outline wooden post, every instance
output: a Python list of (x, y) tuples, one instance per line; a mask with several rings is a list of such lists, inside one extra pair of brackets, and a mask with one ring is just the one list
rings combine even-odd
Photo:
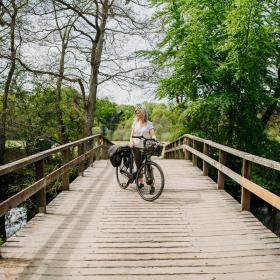
[[(104, 159), (104, 149), (105, 151), (104, 147), (101, 147), (100, 150), (100, 159)], [(105, 142), (102, 136), (100, 136), (99, 139), (99, 145), (104, 145), (104, 141)]]
[[(90, 144), (87, 140), (87, 142), (84, 142), (83, 145), (83, 153), (85, 153), (90, 150)], [(84, 163), (84, 170), (89, 167), (90, 163), (90, 158), (88, 157), (86, 157)]]
[[(95, 160), (95, 154), (93, 151), (90, 155), (90, 160), (89, 161), (90, 167), (93, 167), (93, 163)], [(89, 143), (90, 150), (91, 149), (95, 148), (94, 147), (94, 139), (92, 139)]]
[[(189, 150), (186, 150), (186, 160), (190, 160), (190, 154)], [(190, 142), (189, 138), (186, 138), (186, 145), (189, 146), (190, 146)]]
[[(64, 191), (68, 191), (69, 189), (69, 171), (67, 171), (63, 174), (62, 179), (63, 184), (62, 186), (62, 190)], [(62, 161), (63, 165), (68, 163), (70, 159), (70, 150), (68, 149), (66, 149), (62, 151)]]
[[(192, 155), (192, 160), (193, 166), (197, 166), (197, 156), (193, 154)], [(193, 149), (197, 150), (197, 141), (193, 139)]]
[[(180, 159), (185, 159), (185, 154), (184, 149), (181, 149), (180, 152)], [(184, 138), (182, 138), (181, 141), (180, 145), (183, 145), (184, 143)]]
[[(38, 212), (41, 213), (46, 213), (46, 187), (44, 187), (44, 188), (37, 192), (35, 196), (38, 207)], [(36, 167), (36, 180), (39, 180), (44, 177), (44, 159), (37, 161), (35, 165)]]
[[(246, 189), (243, 187), (242, 186), (241, 195), (241, 209), (244, 210), (250, 211), (250, 204), (251, 196), (251, 192)], [(251, 175), (251, 162), (247, 160), (243, 159), (242, 174), (242, 176), (248, 179), (250, 179)]]
[[(204, 159), (203, 161), (203, 174), (204, 176), (208, 176), (209, 165)], [(204, 142), (203, 149), (203, 153), (208, 156), (209, 154), (209, 145), (205, 143)]]
[[(179, 150), (180, 158), (180, 159), (184, 159), (184, 153), (183, 149), (181, 149)], [(180, 139), (180, 145), (183, 145), (184, 139), (182, 139), (184, 138)]]
[[(220, 189), (224, 189), (225, 175), (225, 174), (220, 171), (218, 171), (218, 179), (217, 186), (218, 184), (217, 188)], [(219, 162), (224, 165), (226, 164), (226, 152), (221, 150), (219, 150)]]
[[(81, 162), (78, 167), (78, 174), (79, 176), (83, 176), (84, 175), (83, 171), (84, 173), (84, 162)], [(80, 145), (78, 145), (78, 154), (79, 156), (83, 154), (83, 147), (80, 143)]]
[[(189, 160), (189, 151), (186, 149), (184, 149), (184, 158), (185, 160)], [(184, 145), (188, 145), (188, 138), (186, 137), (184, 137), (183, 142)]]

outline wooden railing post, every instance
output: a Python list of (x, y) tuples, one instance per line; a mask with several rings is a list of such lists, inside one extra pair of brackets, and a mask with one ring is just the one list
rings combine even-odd
[[(180, 149), (180, 159), (184, 159), (185, 155), (184, 157), (184, 150), (182, 149)], [(180, 139), (180, 145), (183, 145), (184, 143), (184, 138)]]
[[(64, 173), (62, 177), (62, 183), (63, 181), (62, 190), (64, 191), (68, 191), (69, 189), (69, 171), (68, 171)], [(63, 165), (69, 162), (70, 158), (70, 150), (68, 149), (66, 149), (62, 151), (62, 161)]]
[[(204, 159), (203, 161), (203, 174), (204, 176), (208, 176), (209, 165)], [(205, 143), (204, 142), (203, 149), (203, 153), (208, 156), (209, 154), (209, 145)]]
[[(46, 213), (46, 187), (44, 187), (44, 188), (37, 192), (35, 196), (38, 207), (38, 212), (41, 213)], [(39, 180), (44, 177), (44, 159), (40, 160), (35, 163), (36, 169), (36, 180)]]
[[(95, 152), (93, 151), (90, 155), (89, 163), (90, 167), (93, 167), (93, 163), (95, 160)], [(93, 149), (95, 144), (94, 139), (92, 139), (89, 143), (90, 150), (91, 149)]]
[[(197, 166), (197, 156), (194, 154), (192, 154), (192, 160), (193, 166)], [(197, 150), (197, 141), (193, 139), (192, 141), (193, 143), (193, 149)]]
[[(90, 149), (90, 143), (91, 142), (87, 141), (83, 143), (83, 153), (85, 153), (89, 151)], [(86, 157), (84, 163), (84, 170), (89, 167), (90, 163), (90, 158), (88, 157)]]
[[(225, 174), (220, 171), (218, 171), (218, 177), (217, 188), (220, 189), (224, 189), (225, 178)], [(221, 150), (219, 150), (219, 162), (224, 165), (226, 164), (226, 152)]]
[[(181, 159), (185, 159), (185, 150), (183, 149), (181, 149)], [(183, 137), (181, 140), (181, 145), (185, 144), (185, 140)]]
[[(190, 153), (189, 152), (186, 148), (184, 151), (184, 156), (185, 160), (189, 160)], [(184, 145), (188, 145), (189, 144), (189, 140), (188, 137), (184, 137), (183, 143)]]
[[(165, 155), (167, 155), (167, 159), (170, 159), (171, 157), (170, 152), (169, 152)], [(169, 150), (171, 148), (169, 144), (168, 147)]]
[[(100, 159), (105, 159), (105, 151), (104, 147), (101, 147), (100, 150)], [(103, 137), (101, 135), (99, 138), (99, 145), (104, 145), (105, 142)]]
[[(78, 172), (79, 176), (83, 176), (84, 175), (83, 171), (84, 173), (84, 162), (81, 162), (78, 167)], [(84, 150), (83, 152), (84, 148), (83, 145), (79, 144), (81, 145), (78, 145), (78, 154), (79, 156), (83, 154)]]
[[(246, 189), (243, 187), (242, 186), (241, 193), (241, 209), (249, 211), (250, 210), (251, 192)], [(248, 179), (250, 179), (251, 175), (251, 162), (247, 160), (243, 159), (242, 174), (242, 176)]]

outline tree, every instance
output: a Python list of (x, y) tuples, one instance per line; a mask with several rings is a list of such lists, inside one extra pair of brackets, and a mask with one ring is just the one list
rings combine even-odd
[(167, 31), (155, 50), (141, 53), (150, 57), (151, 61), (163, 69), (164, 76), (160, 78), (157, 92), (160, 97), (166, 97), (182, 105), (185, 109), (185, 126), (187, 130), (203, 136), (207, 136), (222, 143), (252, 152), (261, 152), (260, 139), (263, 139), (263, 129), (279, 102), (278, 74), (279, 62), (279, 32), (277, 26), (279, 26), (279, 6), (276, 1), (251, 1), (245, 0), (211, 1), (207, 0), (191, 1), (154, 0), (150, 2), (161, 7), (156, 15), (157, 20), (161, 21)]
[(2, 99), (2, 108), (0, 124), (0, 164), (4, 164), (4, 158), (6, 138), (6, 131), (8, 108), (8, 96), (10, 92), (14, 74), (16, 69), (16, 60), (19, 54), (18, 51), (21, 43), (20, 38), (21, 21), (20, 23), (21, 13), (28, 4), (28, 0), (24, 0), (20, 1), (10, 0), (12, 1), (1, 1), (0, 6), (0, 21), (1, 25), (0, 35), (2, 44), (0, 46), (1, 69), (0, 71), (1, 75), (5, 75), (3, 83), (4, 85)]
[[(136, 70), (132, 68), (126, 70), (118, 63), (118, 59), (112, 59), (117, 55), (116, 48), (111, 46), (116, 42), (119, 35), (130, 34), (138, 34), (137, 28), (141, 28), (140, 32), (145, 25), (145, 21), (136, 22), (136, 17), (133, 16), (133, 10), (127, 6), (132, 5), (138, 5), (138, 2), (126, 1), (118, 2), (114, 0), (94, 1), (86, 1), (80, 4), (76, 3), (75, 1), (69, 2), (61, 0), (56, 0), (57, 3), (72, 11), (79, 16), (79, 24), (75, 24), (75, 33), (85, 40), (85, 46), (82, 52), (86, 57), (89, 62), (90, 69), (88, 87), (88, 97), (86, 101), (86, 116), (84, 132), (85, 136), (91, 135), (93, 122), (96, 111), (97, 89), (99, 84), (112, 79), (116, 82), (125, 78), (123, 76)], [(106, 66), (109, 62), (116, 67), (106, 67), (112, 71), (105, 73), (101, 71), (101, 67), (102, 61)], [(120, 56), (122, 61), (132, 58), (130, 57)], [(108, 50), (114, 49), (113, 53)]]

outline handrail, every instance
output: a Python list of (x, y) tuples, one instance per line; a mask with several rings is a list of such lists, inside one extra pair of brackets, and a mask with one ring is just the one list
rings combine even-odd
[(197, 141), (218, 149), (223, 151), (241, 158), (257, 164), (274, 169), (280, 171), (280, 162), (278, 162), (260, 157), (249, 153), (232, 148), (215, 142), (210, 140), (205, 139), (195, 136), (188, 134), (186, 134), (172, 142), (167, 145), (166, 145), (165, 149), (172, 151), (168, 148), (173, 146), (171, 145), (185, 139), (189, 139)]
[[(208, 176), (208, 166), (209, 164), (218, 170), (218, 178), (217, 185), (218, 189), (224, 189), (225, 174), (239, 184), (242, 188), (241, 197), (241, 210), (250, 210), (250, 201), (251, 193), (253, 193), (260, 198), (279, 210), (280, 210), (280, 197), (260, 186), (250, 180), (252, 163), (267, 167), (275, 170), (280, 171), (280, 162), (275, 161), (256, 156), (212, 141), (188, 134), (186, 134), (165, 146), (165, 158), (183, 158), (182, 152), (184, 152), (184, 159), (190, 159), (190, 152), (192, 155), (192, 162), (194, 166), (197, 166), (197, 157), (203, 160), (203, 175)], [(242, 175), (235, 172), (226, 166), (226, 155), (228, 154), (235, 155), (243, 160), (242, 171)], [(209, 157), (209, 147), (216, 148), (219, 152), (219, 162)], [(203, 143), (203, 152), (197, 151), (197, 142)], [(192, 147), (188, 144), (192, 139)]]
[[(113, 144), (113, 143), (103, 136), (99, 134), (80, 139), (76, 141), (43, 151), (17, 161), (0, 166), (0, 176), (6, 174), (10, 173), (33, 163), (36, 165), (36, 177), (37, 181), (31, 185), (4, 201), (0, 203), (0, 217), (11, 209), (17, 206), (35, 194), (37, 194), (38, 205), (38, 211), (45, 213), (46, 211), (46, 187), (59, 178), (63, 176), (63, 183), (62, 190), (69, 190), (69, 170), (79, 164), (79, 172), (81, 175), (85, 168), (84, 163), (89, 159), (89, 164), (92, 164), (94, 155), (100, 149), (104, 158), (105, 156), (103, 149), (108, 147)], [(44, 159), (58, 152), (62, 152), (62, 159), (63, 165), (53, 171), (44, 177)], [(70, 148), (74, 147), (78, 146), (79, 156), (70, 161)], [(89, 149), (86, 151), (82, 151), (81, 145), (85, 145), (84, 148)], [(97, 139), (97, 143), (93, 142)], [(98, 144), (94, 147), (92, 146)]]
[(73, 147), (89, 142), (89, 140), (92, 140), (96, 138), (100, 138), (106, 139), (106, 141), (112, 145), (113, 143), (106, 138), (100, 134), (90, 136), (79, 140), (52, 148), (35, 154), (16, 161), (3, 165), (0, 166), (0, 176), (9, 173), (18, 169), (26, 166), (32, 163), (34, 163), (47, 157), (57, 152), (60, 152)]

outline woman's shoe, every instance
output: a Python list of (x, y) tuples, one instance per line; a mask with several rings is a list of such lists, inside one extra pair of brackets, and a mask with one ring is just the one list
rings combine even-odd
[(152, 186), (151, 185), (150, 192), (149, 191), (150, 195), (153, 195), (155, 192), (155, 188), (156, 187)]
[(141, 182), (138, 186), (139, 189), (143, 188), (144, 186), (143, 182), (142, 184)]

